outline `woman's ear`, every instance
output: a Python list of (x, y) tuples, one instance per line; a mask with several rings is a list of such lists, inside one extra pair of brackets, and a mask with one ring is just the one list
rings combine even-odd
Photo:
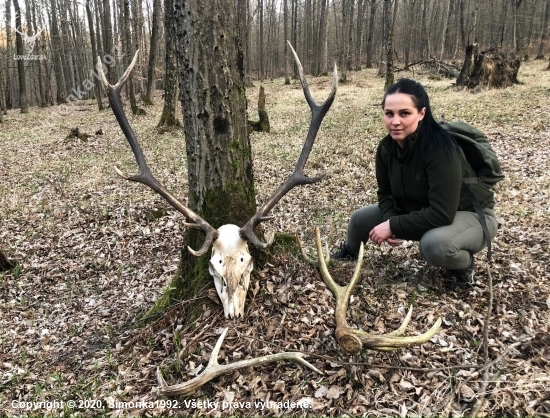
[(419, 113), (419, 121), (421, 121), (424, 117), (426, 112), (426, 108), (424, 106), (421, 111)]

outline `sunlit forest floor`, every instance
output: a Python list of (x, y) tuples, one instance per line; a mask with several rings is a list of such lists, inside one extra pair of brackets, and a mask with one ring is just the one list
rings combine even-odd
[[(478, 272), (475, 286), (469, 291), (446, 293), (441, 286), (442, 272), (425, 264), (412, 241), (397, 249), (367, 245), (361, 280), (349, 305), (349, 323), (376, 333), (389, 332), (400, 323), (409, 304), (415, 306), (408, 334), (423, 332), (440, 316), (443, 320), (442, 330), (425, 345), (384, 354), (366, 350), (355, 356), (342, 355), (334, 339), (334, 299), (322, 282), (318, 270), (294, 254), (276, 253), (263, 270), (254, 272), (243, 321), (225, 320), (221, 307), (206, 310), (194, 329), (183, 327), (186, 301), (176, 304), (165, 317), (143, 329), (135, 325), (168, 284), (177, 267), (184, 226), (182, 217), (146, 187), (121, 180), (113, 170), (115, 164), (129, 174), (136, 169), (131, 153), (110, 109), (98, 113), (95, 101), (82, 101), (66, 108), (31, 108), (27, 115), (11, 110), (0, 127), (0, 246), (18, 267), (0, 275), (0, 415), (34, 416), (163, 415), (249, 416), (254, 415), (344, 415), (356, 416), (415, 415), (468, 416), (484, 394), (483, 415), (550, 415), (550, 269), (550, 162), (550, 75), (543, 60), (522, 63), (518, 85), (502, 90), (471, 92), (452, 87), (453, 80), (431, 78), (420, 69), (396, 75), (416, 78), (428, 88), (435, 116), (449, 121), (464, 120), (485, 132), (499, 155), (506, 179), (496, 186), (499, 232), (494, 242), (493, 281), (494, 305), (488, 334), (490, 366), (486, 392), (482, 395), (483, 333), (489, 293), (484, 251), (476, 256)], [(380, 105), (384, 80), (375, 76), (375, 69), (351, 73), (349, 82), (339, 86), (336, 100), (323, 123), (306, 169), (308, 174), (328, 173), (320, 183), (292, 190), (272, 212), (275, 218), (266, 226), (279, 232), (299, 234), (312, 255), (314, 226), (318, 225), (331, 250), (343, 239), (351, 211), (376, 201), (373, 152), (384, 133)], [(259, 86), (264, 85), (272, 133), (251, 134), (258, 202), (262, 203), (292, 170), (307, 131), (310, 113), (297, 80), (286, 87), (281, 79), (258, 82), (248, 90), (250, 118), (254, 118)], [(204, 367), (223, 327), (230, 327), (218, 361), (222, 363), (283, 351), (303, 351), (323, 375), (292, 363), (271, 364), (218, 377), (188, 397), (154, 404), (157, 367), (170, 385), (190, 379)], [(153, 106), (145, 107), (147, 116), (129, 117), (155, 175), (178, 196), (185, 198), (187, 187), (185, 145), (182, 131), (159, 134), (155, 128), (162, 110), (160, 92)], [(309, 78), (312, 92), (320, 102), (329, 94), (329, 77)], [(332, 263), (332, 276), (346, 283), (353, 272), (353, 263)], [(76, 127), (89, 138), (68, 138), (71, 129)], [(166, 208), (164, 217), (147, 216), (156, 208)], [(284, 401), (307, 402), (308, 408), (288, 406)], [(211, 401), (203, 405), (184, 403), (185, 399)], [(143, 400), (149, 405), (116, 404)], [(263, 409), (255, 402), (274, 401)], [(45, 401), (62, 404), (30, 404)]]

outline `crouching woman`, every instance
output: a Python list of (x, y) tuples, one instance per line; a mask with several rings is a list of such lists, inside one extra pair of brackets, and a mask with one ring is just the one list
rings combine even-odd
[[(378, 204), (357, 209), (352, 215), (347, 228), (347, 238), (333, 258), (356, 258), (361, 243), (370, 240), (379, 245), (385, 242), (392, 246), (400, 246), (403, 240), (419, 240), (419, 248), (423, 257), (432, 265), (446, 270), (446, 287), (451, 290), (456, 287), (469, 288), (473, 282), (475, 272), (474, 255), (485, 246), (483, 230), (470, 198), (461, 190), (462, 179), (475, 177), (476, 173), (466, 159), (462, 150), (452, 136), (435, 121), (431, 110), (428, 96), (422, 85), (410, 79), (401, 79), (387, 90), (382, 103), (384, 123), (388, 133), (379, 143), (376, 154), (376, 174), (378, 186)], [(483, 209), (490, 237), (492, 240), (497, 233), (497, 221), (493, 210), (495, 202), (492, 189), (476, 189), (476, 195)]]

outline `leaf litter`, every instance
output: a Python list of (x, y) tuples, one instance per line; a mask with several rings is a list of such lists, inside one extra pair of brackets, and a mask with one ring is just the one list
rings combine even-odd
[[(415, 306), (408, 334), (419, 334), (441, 316), (444, 326), (426, 345), (385, 353), (365, 351), (353, 356), (342, 355), (334, 339), (334, 301), (315, 268), (296, 256), (275, 254), (263, 270), (254, 272), (244, 321), (225, 320), (220, 306), (206, 309), (194, 328), (184, 326), (185, 300), (172, 306), (164, 317), (142, 329), (137, 322), (160, 295), (177, 269), (184, 226), (182, 217), (146, 188), (120, 180), (111, 168), (116, 164), (127, 173), (136, 170), (131, 153), (110, 111), (97, 112), (92, 101), (82, 101), (56, 122), (56, 127), (39, 135), (31, 133), (54, 109), (32, 109), (26, 116), (10, 110), (0, 133), (0, 245), (19, 267), (0, 276), (0, 410), (3, 415), (36, 416), (37, 411), (15, 408), (13, 402), (96, 400), (112, 406), (119, 402), (154, 401), (158, 367), (169, 385), (188, 380), (203, 371), (222, 328), (231, 328), (219, 354), (220, 364), (288, 350), (303, 351), (322, 376), (292, 363), (271, 364), (218, 377), (186, 398), (177, 399), (179, 409), (166, 402), (152, 407), (108, 407), (103, 411), (107, 416), (207, 415), (376, 416), (437, 415), (467, 416), (481, 396), (483, 326), (486, 320), (488, 291), (483, 252), (477, 255), (478, 276), (472, 291), (446, 294), (441, 287), (442, 272), (424, 263), (414, 242), (395, 249), (368, 246), (360, 285), (356, 288), (348, 312), (349, 322), (379, 334), (397, 328), (411, 303)], [(542, 71), (543, 62), (523, 63), (519, 76), (523, 84), (504, 90), (471, 92), (450, 88), (447, 81), (433, 81), (418, 73), (414, 76), (428, 87), (436, 117), (470, 122), (486, 132), (500, 158), (506, 179), (496, 187), (499, 230), (493, 244), (494, 305), (488, 335), (490, 378), (481, 415), (550, 415), (550, 344), (549, 225), (550, 203), (549, 136), (548, 129), (550, 73)], [(375, 201), (374, 150), (383, 133), (380, 108), (383, 81), (370, 70), (351, 74), (351, 82), (339, 87), (336, 100), (324, 121), (306, 168), (310, 174), (328, 173), (322, 182), (290, 192), (273, 211), (269, 229), (298, 234), (313, 255), (313, 228), (317, 224), (332, 250), (344, 236), (351, 211)], [(264, 83), (273, 133), (252, 135), (258, 203), (263, 202), (291, 171), (306, 134), (310, 114), (298, 83), (284, 87), (280, 79)], [(177, 195), (185, 198), (187, 185), (183, 133), (158, 134), (153, 127), (161, 113), (160, 96), (146, 117), (130, 117), (154, 172)], [(93, 408), (69, 409), (38, 410), (53, 416), (95, 416), (102, 411)], [(342, 284), (350, 279), (354, 266), (350, 263), (331, 263), (331, 274)], [(331, 87), (328, 77), (310, 78), (312, 94), (322, 101)], [(103, 132), (84, 141), (66, 136), (77, 125), (83, 133)], [(248, 89), (249, 103), (257, 103), (258, 86)], [(160, 208), (161, 217), (147, 215)]]

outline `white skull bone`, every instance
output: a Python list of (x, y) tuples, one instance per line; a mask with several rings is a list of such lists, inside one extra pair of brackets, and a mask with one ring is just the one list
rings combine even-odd
[(229, 224), (221, 226), (218, 230), (218, 238), (213, 242), (212, 255), (209, 264), (209, 273), (213, 276), (217, 292), (221, 300), (224, 310), (225, 317), (244, 317), (244, 307), (246, 295), (250, 281), (250, 275), (253, 268), (253, 263), (252, 258), (249, 252), (247, 242), (240, 237), (239, 233), (240, 227)]

